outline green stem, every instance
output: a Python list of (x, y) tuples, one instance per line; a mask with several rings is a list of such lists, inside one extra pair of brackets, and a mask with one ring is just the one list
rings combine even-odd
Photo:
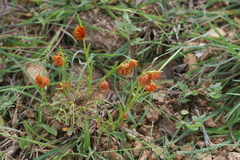
[(138, 98), (139, 96), (139, 92), (141, 91), (142, 87), (141, 88), (140, 84), (138, 84), (138, 87), (134, 96), (130, 102), (128, 103), (127, 104), (123, 112), (125, 114), (130, 108), (133, 104)]
[(139, 83), (136, 91), (136, 92), (134, 96), (131, 100), (130, 102), (131, 94), (133, 92), (135, 84), (137, 83), (137, 79), (134, 84), (133, 84), (129, 95), (130, 95), (128, 99), (127, 105), (126, 106), (123, 110), (122, 115), (120, 115), (119, 122), (118, 124), (121, 125), (123, 123), (124, 117), (124, 116), (130, 108), (139, 97), (139, 92), (140, 92), (142, 88)]
[[(131, 87), (127, 101), (126, 105), (127, 104), (129, 104), (132, 97), (132, 94), (134, 90), (135, 86), (137, 82), (137, 79)], [(136, 94), (135, 93), (135, 95), (136, 95)]]
[[(38, 122), (41, 123), (42, 121), (42, 112), (43, 108), (42, 104), (41, 104), (38, 109)], [(41, 95), (42, 95), (44, 100), (46, 104), (48, 104), (48, 100), (47, 100), (44, 88), (40, 88)]]
[(113, 74), (118, 68), (118, 66), (117, 68), (118, 62), (115, 62), (114, 66), (108, 73), (108, 74), (103, 77), (102, 80), (101, 80), (97, 83), (95, 88), (91, 90), (90, 89), (89, 96), (89, 98), (92, 94), (98, 87), (102, 81), (103, 80), (107, 79), (107, 78)]
[(48, 100), (47, 100), (44, 88), (40, 88), (40, 91), (46, 104), (48, 104)]
[(89, 91), (87, 98), (88, 99), (89, 99), (91, 95), (92, 85), (92, 64), (89, 59), (89, 57), (90, 43), (88, 47), (86, 47), (86, 43), (85, 39), (83, 40), (84, 50), (85, 55), (88, 71), (88, 75), (87, 84)]
[(174, 57), (179, 53), (182, 48), (179, 48), (166, 62), (162, 65), (158, 71), (162, 71), (162, 70)]

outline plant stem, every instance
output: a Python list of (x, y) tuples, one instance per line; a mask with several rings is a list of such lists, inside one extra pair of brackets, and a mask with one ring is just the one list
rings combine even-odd
[(182, 51), (182, 47), (178, 49), (166, 62), (162, 65), (158, 71), (162, 71), (165, 66), (180, 52), (181, 49)]

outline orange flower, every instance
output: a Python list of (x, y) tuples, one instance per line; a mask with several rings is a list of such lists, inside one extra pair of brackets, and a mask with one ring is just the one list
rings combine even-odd
[(154, 80), (158, 79), (160, 76), (158, 71), (156, 70), (152, 70), (154, 71), (150, 71), (148, 72), (149, 78), (149, 79)]
[(37, 75), (35, 79), (36, 84), (41, 88), (45, 88), (44, 87), (49, 85), (50, 83), (50, 79), (47, 77), (43, 77), (39, 75)]
[(131, 73), (130, 66), (129, 68), (129, 63), (125, 63), (127, 64), (121, 64), (118, 68), (118, 74), (126, 75), (127, 74)]
[(138, 79), (138, 81), (140, 85), (141, 86), (145, 86), (150, 84), (151, 83), (151, 79), (150, 79), (148, 74), (144, 73), (146, 74), (141, 75)]
[(59, 53), (55, 53), (57, 54), (51, 58), (54, 60), (54, 64), (58, 67), (62, 66), (64, 63), (64, 59)]
[(127, 113), (125, 113), (123, 117), (124, 119), (128, 119), (129, 117)]
[(131, 69), (137, 66), (138, 65), (138, 61), (134, 59), (130, 59), (128, 63), (129, 65), (130, 70)]
[(105, 90), (109, 90), (109, 83), (105, 80), (101, 82), (99, 86), (101, 88), (99, 89)]
[(64, 89), (69, 88), (67, 87), (71, 87), (70, 86), (69, 82), (65, 82), (64, 84), (60, 82), (57, 86), (58, 91), (62, 93)]
[(86, 34), (84, 27), (80, 26), (76, 27), (76, 29), (74, 31), (74, 35), (77, 40), (83, 40), (85, 38)]
[(151, 84), (146, 86), (145, 91), (150, 92), (154, 92), (158, 87), (156, 83), (151, 83)]

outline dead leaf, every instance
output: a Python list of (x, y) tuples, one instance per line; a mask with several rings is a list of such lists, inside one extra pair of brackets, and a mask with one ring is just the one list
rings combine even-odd
[[(202, 49), (204, 50), (198, 50), (194, 52), (196, 57), (199, 58), (203, 56), (207, 51), (207, 49)], [(207, 45), (205, 43), (201, 43), (197, 46), (204, 47), (202, 46)]]
[(239, 24), (237, 25), (240, 25), (240, 21), (235, 15), (234, 17), (235, 21)]
[(164, 68), (162, 74), (161, 72), (163, 79), (173, 79), (174, 77), (174, 71), (173, 67), (169, 66), (170, 67), (166, 67)]
[[(209, 34), (208, 35), (208, 36), (218, 38), (220, 38), (220, 36), (215, 32), (213, 28), (212, 28), (207, 32), (214, 32)], [(216, 27), (216, 28), (220, 34), (224, 37), (227, 35), (225, 31), (223, 29), (219, 28)]]
[(207, 127), (213, 128), (217, 126), (215, 122), (214, 123), (213, 118), (210, 118), (206, 120), (204, 124), (205, 124), (206, 128)]
[(28, 63), (24, 65), (24, 68), (26, 72), (23, 71), (24, 83), (27, 84), (35, 84), (33, 83), (34, 81), (36, 76), (39, 75), (44, 76), (48, 76), (47, 70), (46, 69), (43, 65), (35, 63)]
[[(187, 53), (183, 60), (185, 64), (192, 65), (192, 64), (196, 64), (197, 63), (197, 59), (195, 55), (190, 53), (188, 55)], [(194, 70), (195, 69), (199, 67), (195, 66), (189, 66), (188, 71)]]
[(180, 64), (178, 65), (173, 67), (175, 73), (182, 73), (186, 72), (189, 66), (188, 64)]
[(188, 68), (188, 64), (178, 64), (180, 65), (173, 66), (169, 66), (164, 68), (162, 74), (161, 72), (163, 79), (173, 79), (176, 73), (184, 73)]
[(176, 130), (175, 129), (174, 124), (171, 119), (170, 121), (170, 118), (168, 117), (169, 116), (163, 115), (162, 122), (162, 127), (168, 132), (171, 137), (173, 136)]

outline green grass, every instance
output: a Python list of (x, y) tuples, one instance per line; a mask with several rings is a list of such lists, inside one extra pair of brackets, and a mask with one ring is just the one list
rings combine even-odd
[[(238, 18), (240, 2), (228, 0), (229, 4), (213, 9), (216, 4), (214, 0), (206, 2), (199, 9), (194, 2), (192, 9), (188, 6), (190, 2), (180, 1), (175, 2), (150, 0), (137, 6), (133, 1), (127, 2), (119, 0), (113, 1), (109, 0), (101, 1), (96, 0), (76, 1), (33, 1), (34, 7), (30, 7), (24, 12), (15, 12), (22, 5), (13, 0), (7, 3), (12, 4), (11, 13), (5, 8), (0, 12), (5, 18), (1, 20), (0, 53), (0, 115), (0, 158), (5, 159), (16, 159), (17, 157), (40, 160), (47, 159), (139, 159), (144, 156), (157, 159), (177, 159), (178, 155), (183, 155), (193, 159), (202, 154), (214, 154), (215, 150), (225, 146), (239, 147), (240, 140), (239, 126), (240, 118), (240, 89), (239, 84), (240, 70), (239, 23)], [(199, 67), (189, 72), (181, 74), (183, 79), (173, 80), (155, 81), (160, 87), (165, 81), (172, 82), (172, 87), (163, 87), (161, 95), (158, 89), (155, 93), (145, 92), (144, 88), (138, 83), (138, 78), (149, 71), (156, 69), (161, 73), (164, 67), (170, 64), (181, 64), (187, 55), (207, 48), (209, 53), (207, 58), (191, 65)], [(119, 36), (124, 40), (118, 48), (109, 53), (103, 49), (95, 49), (94, 43), (89, 43), (87, 39), (77, 41), (73, 34), (76, 24), (85, 26), (87, 37), (90, 30), (105, 31)], [(112, 18), (119, 31), (96, 27), (81, 19), (78, 13), (92, 12), (97, 8)], [(43, 75), (50, 78), (50, 85), (44, 88), (39, 88), (34, 81), (34, 77), (26, 70), (26, 65), (34, 62), (46, 69), (47, 74)], [(118, 75), (119, 65), (127, 63), (130, 59), (138, 60), (138, 66), (132, 69), (130, 76)], [(100, 96), (94, 97), (95, 91), (100, 92), (99, 86), (103, 80), (108, 80), (112, 94), (107, 94), (108, 99)], [(194, 139), (196, 135), (203, 143), (208, 138), (213, 139), (224, 137), (222, 143), (199, 147)], [(170, 136), (165, 124), (161, 121), (163, 114), (170, 118), (171, 122), (175, 129), (174, 134)], [(64, 64), (60, 67), (55, 66), (51, 57), (58, 53), (64, 58)], [(160, 117), (157, 122), (148, 122), (148, 114), (153, 107)], [(206, 127), (207, 120), (211, 118), (217, 123), (223, 118), (223, 123), (216, 127)], [(64, 88), (61, 94), (57, 88), (58, 82), (69, 83), (71, 87)], [(138, 132), (142, 125), (150, 126), (149, 135)], [(234, 37), (227, 37), (220, 34), (218, 28), (222, 28), (228, 33), (235, 33)], [(206, 44), (203, 48), (197, 45), (187, 45), (191, 42), (202, 42)], [(16, 150), (9, 154), (9, 146), (16, 146)], [(94, 78), (95, 72), (104, 73), (101, 77)], [(218, 34), (218, 38), (211, 36), (210, 29)], [(192, 138), (190, 142), (184, 141), (188, 135)], [(161, 137), (153, 138), (157, 133), (161, 134)], [(202, 107), (199, 100), (207, 103)], [(165, 96), (162, 102), (160, 96)], [(9, 18), (13, 23), (7, 22)], [(153, 98), (158, 93), (157, 99)], [(25, 82), (26, 76), (29, 82)], [(202, 130), (207, 131), (204, 135)]]

